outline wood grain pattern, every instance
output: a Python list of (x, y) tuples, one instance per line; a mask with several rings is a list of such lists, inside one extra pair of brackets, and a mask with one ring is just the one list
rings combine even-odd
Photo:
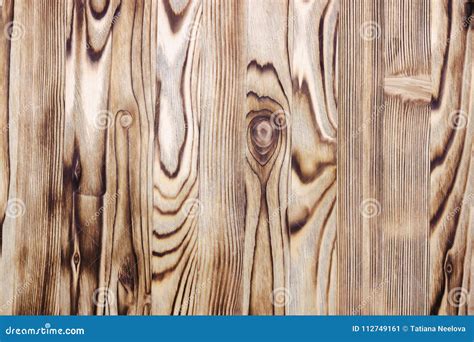
[(474, 99), (473, 82), (474, 6), (470, 0), (89, 0), (0, 0), (0, 314), (125, 315), (185, 315), (470, 314), (474, 313), (473, 272), (473, 132)]
[[(428, 314), (427, 290), (428, 286), (428, 195), (429, 168), (428, 158), (430, 111), (430, 100), (424, 89), (430, 78), (430, 5), (428, 1), (388, 1), (383, 3), (366, 1), (362, 3), (341, 3), (341, 45), (339, 50), (352, 51), (341, 56), (341, 73), (349, 75), (340, 85), (340, 108), (339, 163), (340, 187), (338, 197), (340, 205), (338, 232), (339, 251), (339, 306), (343, 313), (386, 314)], [(397, 9), (405, 8), (413, 15), (407, 16)], [(354, 31), (361, 33), (358, 38), (352, 40)]]
[(153, 291), (156, 295), (153, 304), (153, 314), (183, 314), (192, 313), (192, 304), (196, 290), (191, 280), (196, 274), (197, 233), (198, 215), (200, 211), (198, 195), (199, 185), (198, 177), (199, 149), (199, 75), (198, 64), (201, 46), (200, 42), (202, 31), (202, 2), (198, 1), (186, 3), (162, 1), (158, 3), (157, 48), (157, 69), (156, 80), (157, 98), (154, 129), (153, 190)]
[(293, 27), (292, 80), (293, 90), (291, 130), (292, 134), (292, 171), (288, 218), (291, 237), (291, 288), (294, 299), (291, 306), (291, 312), (298, 314), (322, 314), (335, 313), (336, 255), (336, 195), (337, 119), (337, 35), (339, 8), (339, 1), (314, 1), (309, 4), (297, 0), (293, 1)]
[[(246, 86), (247, 107), (246, 122), (246, 139), (247, 145), (245, 177), (246, 183), (246, 210), (245, 239), (243, 263), (244, 291), (244, 313), (253, 314), (285, 314), (291, 295), (289, 288), (289, 237), (286, 216), (289, 182), (290, 140), (292, 91), (290, 74), (289, 37), (292, 27), (289, 2), (280, 1), (276, 4), (269, 2), (257, 2), (250, 0), (247, 3), (247, 63)], [(282, 294), (289, 297), (287, 301), (279, 299)], [(264, 16), (271, 11), (272, 16)]]
[[(3, 224), (2, 255), (2, 297), (11, 303), (5, 313), (26, 314), (58, 314), (60, 309), (60, 280), (61, 258), (60, 248), (62, 227), (66, 224), (66, 216), (63, 185), (64, 173), (62, 159), (64, 149), (65, 93), (65, 62), (64, 55), (66, 39), (66, 6), (64, 2), (40, 1), (26, 5), (20, 2), (10, 3), (12, 14), (10, 44), (9, 68), (8, 79), (8, 134), (9, 168), (8, 197)], [(16, 272), (9, 271), (16, 266)]]
[(472, 230), (471, 210), (474, 187), (472, 176), (472, 152), (474, 127), (472, 122), (473, 106), (473, 65), (472, 61), (473, 47), (472, 13), (467, 11), (463, 1), (438, 2), (432, 9), (432, 16), (441, 24), (432, 26), (432, 36), (436, 38), (432, 45), (433, 62), (432, 66), (433, 88), (430, 152), (431, 167), (430, 233), (430, 265), (431, 279), (429, 296), (431, 314), (466, 314), (472, 312), (471, 278)]

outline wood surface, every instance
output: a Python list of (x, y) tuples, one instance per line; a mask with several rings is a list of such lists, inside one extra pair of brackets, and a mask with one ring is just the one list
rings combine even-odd
[(463, 0), (0, 0), (0, 315), (50, 314), (71, 315), (355, 315), (370, 314), (465, 315), (474, 313), (474, 211), (473, 145), (474, 127), (474, 2)]

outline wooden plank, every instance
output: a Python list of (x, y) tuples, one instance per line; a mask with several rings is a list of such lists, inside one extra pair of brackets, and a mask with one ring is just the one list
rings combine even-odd
[[(0, 213), (0, 224), (4, 224), (5, 214), (8, 198), (9, 176), (9, 141), (8, 136), (9, 124), (8, 120), (9, 98), (9, 79), (10, 57), (10, 45), (12, 40), (21, 39), (24, 34), (24, 27), (18, 23), (12, 21), (13, 13), (12, 1), (8, 1), (0, 6), (0, 26), (4, 29), (3, 33), (0, 37), (0, 43), (1, 47), (0, 52), (0, 136)], [(2, 248), (2, 238), (3, 234), (0, 230), (0, 256)]]
[(474, 131), (474, 124), (471, 120), (474, 112), (473, 77), (473, 24), (472, 11), (464, 1), (440, 1), (433, 4), (432, 13), (433, 22), (432, 27), (433, 42), (432, 47), (433, 60), (432, 67), (433, 91), (430, 140), (431, 182), (430, 211), (430, 271), (431, 277), (429, 294), (431, 314), (466, 314), (472, 310), (473, 298), (469, 294), (471, 287), (472, 229), (471, 208), (473, 203), (474, 181), (472, 177), (472, 151)]
[(106, 189), (107, 178), (106, 169), (107, 138), (111, 131), (114, 118), (109, 108), (109, 98), (112, 46), (112, 38), (111, 31), (118, 6), (118, 2), (111, 2), (106, 5), (95, 2), (69, 2), (67, 49), (66, 54), (66, 108), (67, 112), (65, 130), (66, 135), (64, 164), (67, 171), (66, 186), (73, 194), (66, 200), (68, 213), (72, 215), (69, 233), (65, 231), (63, 238), (63, 253), (64, 257), (62, 273), (63, 284), (62, 309), (72, 314), (92, 314), (97, 312), (97, 302), (101, 307), (108, 298), (108, 290), (100, 287), (100, 266), (102, 247), (102, 237), (104, 233), (104, 208), (107, 204)]
[[(108, 179), (105, 208), (107, 238), (103, 247), (104, 251), (101, 274), (104, 282), (101, 287), (110, 301), (103, 303), (105, 314), (118, 314), (145, 315), (150, 313), (152, 304), (151, 291), (151, 250), (153, 205), (152, 200), (153, 173), (152, 168), (156, 89), (155, 79), (156, 69), (156, 47), (157, 3), (149, 1), (138, 1), (134, 2), (122, 2), (115, 12), (113, 21), (112, 52), (109, 107), (111, 112), (115, 114), (115, 122), (112, 126), (114, 133), (108, 137), (110, 152), (107, 156), (107, 175)], [(124, 84), (123, 79), (131, 81)]]
[[(253, 314), (284, 314), (293, 297), (289, 284), (289, 238), (287, 222), (287, 208), (289, 184), (291, 112), (292, 93), (289, 60), (292, 26), (289, 1), (277, 1), (279, 2), (247, 0), (247, 38), (246, 42), (247, 54), (246, 93), (247, 102), (245, 134), (246, 142), (246, 166), (245, 171), (246, 191), (245, 240), (243, 260), (244, 313)], [(265, 14), (272, 13), (271, 17)]]
[[(157, 50), (157, 64), (156, 85), (158, 93), (155, 121), (153, 192), (153, 314), (191, 314), (193, 309), (192, 304), (197, 292), (207, 284), (196, 284), (198, 223), (199, 214), (202, 210), (199, 198), (199, 175), (200, 119), (200, 84), (198, 62), (201, 54), (202, 16), (202, 1), (181, 2), (177, 1), (158, 1)], [(205, 111), (201, 111), (205, 115), (210, 115)]]
[(196, 269), (194, 284), (199, 288), (191, 304), (195, 314), (239, 314), (243, 312), (242, 289), (243, 252), (245, 209), (245, 176), (243, 159), (245, 144), (242, 128), (245, 123), (244, 111), (245, 85), (245, 47), (242, 40), (245, 35), (245, 6), (243, 1), (220, 1), (202, 0), (201, 51), (199, 74), (199, 116), (200, 120), (199, 173), (199, 200), (203, 210), (199, 216)]
[(161, 2), (159, 6), (158, 35), (158, 72), (159, 106), (155, 128), (155, 140), (153, 275), (154, 313), (195, 314), (221, 314), (242, 312), (242, 260), (245, 202), (243, 161), (244, 139), (242, 132), (245, 123), (243, 113), (245, 59), (243, 45), (240, 39), (244, 33), (243, 13), (244, 7), (241, 1), (221, 1), (217, 2), (205, 0), (192, 2)]
[[(428, 148), (430, 105), (429, 89), (430, 81), (430, 7), (428, 1), (389, 1), (385, 3), (367, 1), (359, 4), (341, 2), (341, 35), (339, 51), (349, 51), (340, 58), (340, 74), (345, 75), (340, 84), (338, 173), (340, 185), (338, 195), (339, 205), (338, 222), (339, 308), (341, 313), (364, 314), (426, 314), (428, 310), (427, 290), (428, 286), (428, 201), (429, 179)], [(359, 33), (359, 37), (350, 36)]]
[[(11, 40), (9, 85), (8, 124), (10, 172), (11, 181), (8, 190), (8, 200), (3, 224), (2, 269), (2, 285), (3, 299), (7, 299), (11, 305), (5, 313), (18, 314), (58, 314), (60, 310), (60, 301), (61, 233), (66, 221), (63, 201), (64, 197), (63, 183), (64, 173), (62, 160), (64, 135), (63, 128), (65, 120), (65, 63), (64, 56), (66, 37), (66, 3), (46, 0), (27, 3), (21, 1), (2, 4), (2, 12), (6, 13), (8, 7), (12, 5), (15, 38)], [(5, 107), (2, 101), (2, 117), (5, 118)], [(25, 111), (25, 105), (32, 109)]]
[(418, 0), (416, 1), (389, 1), (384, 6), (384, 105), (382, 128), (376, 133), (383, 138), (379, 142), (382, 146), (383, 161), (378, 169), (383, 171), (382, 187), (375, 191), (383, 193), (381, 220), (383, 230), (382, 243), (375, 247), (381, 251), (383, 265), (380, 269), (381, 275), (380, 280), (388, 282), (380, 293), (379, 301), (384, 299), (385, 309), (380, 313), (395, 314), (428, 314), (428, 300), (426, 295), (429, 284), (429, 246), (428, 242), (429, 230), (428, 214), (429, 192), (429, 126), (431, 113), (429, 92), (424, 89), (431, 89), (430, 14), (430, 0)]
[(309, 3), (297, 0), (291, 3), (293, 7), (293, 41), (292, 70), (293, 96), (291, 129), (292, 135), (292, 158), (291, 189), (288, 206), (288, 215), (291, 238), (291, 291), (293, 298), (290, 313), (297, 314), (322, 314), (335, 313), (336, 265), (336, 203), (337, 109), (337, 37), (339, 1), (313, 1)]
[[(13, 236), (8, 236), (8, 231), (4, 225), (8, 200), (10, 175), (9, 146), (9, 132), (10, 128), (9, 117), (9, 91), (10, 69), (10, 49), (11, 41), (24, 34), (24, 28), (17, 23), (17, 35), (13, 35), (15, 24), (12, 20), (13, 16), (13, 4), (10, 0), (0, 5), (0, 27), (6, 29), (8, 34), (3, 33), (0, 37), (0, 272), (4, 275), (8, 265), (2, 262), (2, 254), (4, 242), (13, 241)], [(8, 286), (10, 280), (6, 280), (10, 277), (5, 276), (0, 279), (0, 314), (6, 314), (11, 313), (12, 306), (9, 304), (11, 297), (15, 291)]]
[(69, 2), (68, 17), (69, 27), (66, 53), (67, 61), (67, 99), (66, 148), (65, 163), (70, 184), (66, 184), (74, 194), (66, 202), (73, 217), (70, 231), (63, 236), (62, 307), (63, 313), (82, 314), (148, 314), (151, 309), (151, 265), (152, 167), (155, 100), (155, 83), (152, 76), (155, 72), (156, 4), (139, 1), (123, 3), (116, 1), (105, 3), (85, 2)]
[[(371, 128), (378, 125), (377, 115), (365, 125), (367, 117), (380, 102), (380, 98), (375, 99), (375, 104), (370, 102), (381, 79), (381, 40), (380, 33), (381, 10), (374, 1), (356, 2), (341, 0), (340, 7), (340, 25), (338, 51), (346, 51), (338, 56), (338, 75), (346, 75), (339, 80), (338, 125), (338, 135), (337, 180), (338, 184), (337, 201), (337, 255), (338, 277), (337, 306), (339, 314), (364, 314), (370, 312), (370, 303), (364, 301), (368, 296), (367, 290), (372, 291), (371, 285), (365, 276), (364, 268), (368, 269), (371, 264), (371, 258), (364, 253), (364, 231), (367, 223), (359, 210), (363, 204), (370, 204), (369, 209), (375, 209), (374, 213), (378, 215), (379, 203), (373, 199), (374, 207), (371, 202), (365, 202), (363, 180), (365, 175), (363, 165), (371, 160), (372, 156), (365, 153), (363, 142), (365, 137), (371, 138)], [(363, 35), (365, 22), (371, 24), (368, 36)], [(366, 216), (372, 216), (371, 210)], [(369, 104), (373, 108), (366, 108)]]

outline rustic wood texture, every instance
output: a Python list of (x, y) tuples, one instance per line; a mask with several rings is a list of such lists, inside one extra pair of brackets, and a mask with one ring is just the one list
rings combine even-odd
[(169, 315), (438, 314), (461, 315), (474, 313), (474, 263), (473, 162), (474, 110), (474, 3), (465, 0), (179, 0), (0, 0), (0, 314), (123, 315)]
[[(338, 166), (338, 260), (338, 310), (344, 314), (425, 314), (429, 313), (427, 296), (429, 277), (428, 245), (429, 227), (428, 223), (430, 90), (430, 1), (402, 1), (341, 1), (341, 23), (339, 51), (348, 51), (339, 55), (340, 61), (339, 105)], [(399, 8), (405, 8), (409, 15)], [(360, 33), (354, 38), (354, 32)]]
[(474, 129), (473, 115), (474, 111), (473, 68), (474, 37), (472, 11), (474, 6), (469, 7), (464, 1), (440, 1), (435, 3), (432, 9), (432, 16), (437, 25), (432, 25), (433, 43), (431, 47), (433, 57), (432, 72), (433, 92), (430, 149), (431, 170), (430, 205), (430, 269), (431, 277), (429, 297), (431, 314), (473, 314), (472, 279), (472, 236), (473, 232), (472, 211), (474, 187), (472, 153)]
[(339, 1), (314, 1), (308, 4), (303, 1), (294, 0), (292, 4), (293, 10), (293, 28), (292, 76), (293, 92), (291, 130), (292, 134), (291, 175), (291, 189), (288, 205), (288, 215), (291, 238), (290, 287), (293, 298), (290, 313), (301, 314), (336, 314), (335, 297), (337, 264), (336, 247), (336, 210), (337, 174), (336, 170), (337, 144), (337, 50)]
[[(244, 313), (253, 314), (286, 314), (290, 303), (289, 282), (289, 236), (286, 218), (289, 184), (290, 144), (292, 89), (290, 72), (289, 37), (292, 28), (290, 3), (286, 1), (273, 2), (258, 2), (247, 0), (247, 22), (246, 40), (247, 54), (246, 93), (247, 103), (245, 131), (246, 139), (246, 208), (245, 239), (243, 265), (244, 277)], [(271, 17), (265, 14), (272, 13)]]
[[(66, 3), (53, 1), (40, 1), (27, 4), (22, 2), (3, 3), (1, 17), (10, 18), (9, 28), (1, 31), (10, 41), (9, 57), (1, 61), (8, 64), (8, 68), (3, 67), (1, 84), (8, 83), (8, 113), (1, 116), (9, 121), (3, 130), (8, 133), (8, 143), (4, 138), (2, 150), (8, 148), (9, 165), (3, 160), (2, 175), (9, 173), (9, 181), (1, 185), (7, 189), (7, 202), (2, 204), (5, 217), (2, 227), (2, 300), (8, 304), (3, 312), (14, 314), (58, 314), (60, 310), (61, 233), (67, 225), (66, 199), (63, 185), (64, 173), (62, 157), (65, 149), (64, 128), (66, 115), (65, 108), (65, 85)], [(2, 49), (3, 56), (9, 52)], [(3, 37), (2, 46), (6, 44)]]

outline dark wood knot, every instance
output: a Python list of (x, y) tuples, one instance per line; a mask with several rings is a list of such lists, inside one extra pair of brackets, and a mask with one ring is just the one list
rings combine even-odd
[(260, 165), (265, 165), (272, 156), (275, 151), (280, 134), (280, 127), (285, 124), (281, 120), (281, 118), (275, 118), (270, 111), (263, 111), (256, 114), (249, 123), (248, 132), (249, 148), (253, 156)]

